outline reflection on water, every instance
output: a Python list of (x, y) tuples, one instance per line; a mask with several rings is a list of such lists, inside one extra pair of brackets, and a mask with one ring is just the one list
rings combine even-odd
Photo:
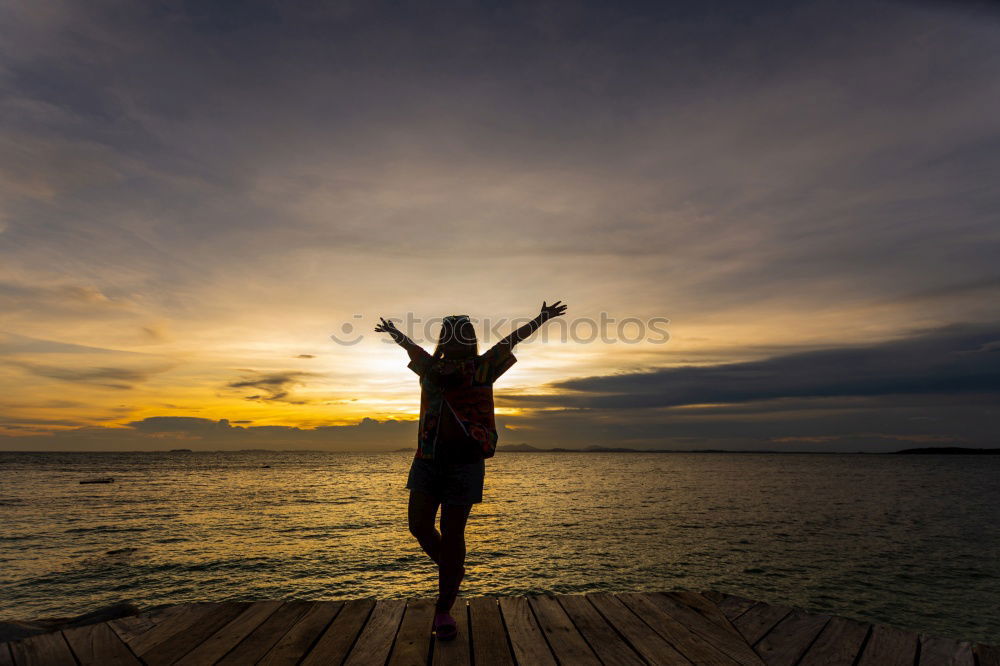
[[(1000, 525), (1000, 458), (858, 455), (690, 454), (541, 454), (501, 452), (488, 462), (485, 501), (474, 508), (470, 524), (465, 595), (707, 588), (940, 634), (1000, 643)], [(411, 454), (245, 453), (73, 454), (0, 454), (0, 619), (73, 614), (127, 598), (143, 606), (201, 600), (433, 596), (436, 572), (407, 531), (405, 480)], [(80, 478), (115, 476), (113, 485), (79, 485)]]

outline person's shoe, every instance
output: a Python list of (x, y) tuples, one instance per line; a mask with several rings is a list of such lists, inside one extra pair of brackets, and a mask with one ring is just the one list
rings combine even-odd
[(437, 639), (445, 641), (451, 640), (455, 638), (457, 634), (457, 624), (455, 619), (447, 612), (439, 612), (434, 615), (433, 629)]

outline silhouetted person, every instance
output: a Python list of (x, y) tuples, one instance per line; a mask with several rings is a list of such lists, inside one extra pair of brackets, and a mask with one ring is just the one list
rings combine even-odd
[[(466, 523), (473, 504), (482, 501), (485, 466), (484, 460), (494, 455), (498, 437), (494, 419), (492, 385), (516, 360), (512, 352), (514, 346), (529, 336), (548, 319), (564, 314), (567, 306), (558, 302), (547, 306), (544, 301), (539, 315), (504, 338), (483, 354), (479, 355), (475, 331), (467, 314), (444, 317), (437, 347), (432, 356), (383, 318), (374, 331), (387, 333), (410, 355), (409, 367), (420, 377), (421, 399), (417, 449), (410, 469), (406, 487), (410, 490), (408, 518), (410, 532), (439, 567), (439, 592), (433, 626), (438, 639), (453, 639), (457, 632), (455, 620), (449, 612), (457, 596), (464, 573)], [(441, 508), (440, 533), (434, 526), (439, 504)]]

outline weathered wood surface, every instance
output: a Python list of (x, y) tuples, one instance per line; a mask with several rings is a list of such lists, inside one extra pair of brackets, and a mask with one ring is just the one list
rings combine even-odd
[(418, 666), (604, 665), (617, 666), (715, 664), (761, 666), (852, 666), (904, 664), (908, 666), (1000, 666), (1000, 647), (919, 634), (893, 627), (808, 612), (711, 591), (700, 593), (678, 589), (670, 592), (460, 598), (452, 612), (460, 630), (454, 641), (437, 642), (432, 634), (433, 600), (268, 601), (184, 604), (152, 610), (144, 614), (0, 644), (0, 666), (103, 666), (244, 664), (289, 665), (336, 664)]
[(471, 598), (468, 603), (469, 619), (471, 626), (472, 651), (474, 663), (479, 664), (495, 664), (499, 666), (510, 666), (515, 663), (510, 648), (498, 601), (494, 598), (488, 597)]

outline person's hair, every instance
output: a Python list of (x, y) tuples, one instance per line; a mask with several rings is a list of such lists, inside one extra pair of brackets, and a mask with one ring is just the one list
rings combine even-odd
[(478, 349), (476, 333), (471, 321), (467, 315), (451, 315), (443, 319), (438, 342), (433, 357), (439, 359), (446, 357), (445, 344), (449, 342), (458, 343), (449, 348), (448, 359), (458, 359), (471, 358), (478, 355)]

